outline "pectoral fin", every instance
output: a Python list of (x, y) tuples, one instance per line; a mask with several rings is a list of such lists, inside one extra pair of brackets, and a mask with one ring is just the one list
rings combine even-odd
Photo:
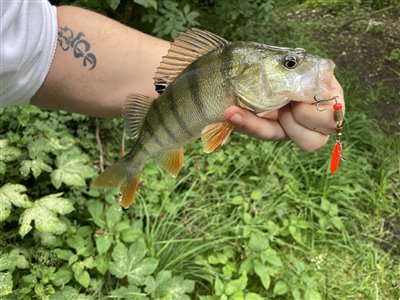
[(156, 157), (157, 162), (165, 169), (169, 172), (170, 172), (172, 176), (176, 177), (178, 174), (183, 164), (183, 148), (179, 149), (165, 152), (163, 152)]
[(233, 130), (234, 129), (234, 125), (228, 121), (212, 124), (204, 128), (202, 132), (202, 136), (203, 148), (205, 153), (211, 153), (220, 146), (224, 144)]

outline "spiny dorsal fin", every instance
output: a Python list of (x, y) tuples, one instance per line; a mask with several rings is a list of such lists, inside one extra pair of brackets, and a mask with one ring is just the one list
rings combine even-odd
[(165, 88), (190, 64), (197, 59), (215, 49), (228, 44), (228, 41), (210, 32), (193, 28), (179, 34), (174, 40), (166, 56), (164, 56), (162, 61), (156, 72), (154, 83), (157, 92), (162, 93)]
[(210, 153), (226, 142), (229, 136), (234, 129), (234, 125), (228, 121), (225, 121), (213, 124), (208, 126), (203, 129), (201, 138), (203, 143), (203, 148), (205, 153)]
[(156, 160), (160, 165), (161, 166), (169, 172), (170, 172), (172, 176), (176, 177), (178, 174), (182, 166), (183, 162), (183, 148), (179, 148), (179, 149), (160, 153), (156, 156)]
[(141, 127), (143, 123), (149, 109), (152, 103), (156, 99), (149, 97), (133, 93), (128, 95), (125, 103), (123, 109), (124, 129), (127, 136), (131, 138), (136, 138), (138, 135)]

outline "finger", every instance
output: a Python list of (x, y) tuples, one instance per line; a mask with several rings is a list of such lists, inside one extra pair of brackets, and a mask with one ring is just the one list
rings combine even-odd
[[(317, 109), (315, 104), (312, 105), (304, 103), (291, 101), (291, 104), (293, 116), (296, 121), (300, 124), (309, 129), (319, 132), (323, 134), (332, 134), (335, 130), (336, 126), (336, 122), (334, 118), (333, 105), (336, 102), (332, 100), (333, 101), (321, 102)], [(333, 78), (332, 87), (329, 92), (328, 99), (334, 96), (338, 96), (337, 102), (342, 104), (343, 112), (345, 108), (345, 104), (343, 96), (343, 91), (340, 85), (335, 78)], [(319, 110), (326, 109), (323, 111), (319, 111)]]
[(329, 136), (309, 129), (303, 126), (296, 121), (292, 113), (291, 109), (291, 105), (287, 105), (278, 111), (279, 116), (279, 121), (288, 136), (302, 149), (308, 152), (314, 152), (323, 147), (328, 140)]
[(278, 112), (277, 110), (273, 110), (273, 111), (266, 112), (257, 114), (259, 117), (266, 118), (266, 119), (273, 120), (277, 121), (278, 119)]
[(286, 133), (280, 125), (278, 121), (270, 120), (258, 116), (251, 112), (239, 107), (235, 106), (231, 106), (224, 112), (224, 117), (231, 122), (235, 126), (235, 130), (241, 133), (263, 140), (282, 140), (287, 138)]

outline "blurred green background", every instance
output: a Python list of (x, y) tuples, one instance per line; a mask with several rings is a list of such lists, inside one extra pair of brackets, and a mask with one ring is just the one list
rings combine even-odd
[(1, 109), (0, 154), (0, 299), (200, 299), (204, 300), (225, 299), (399, 299), (400, 295), (400, 150), (399, 132), (400, 118), (400, 2), (396, 0), (309, 0), (189, 1), (155, 0), (77, 0), (58, 3), (88, 8), (150, 34), (169, 40), (185, 28), (198, 27), (218, 34), (229, 40), (251, 40), (279, 46), (300, 47), (334, 60), (337, 65), (336, 74), (344, 89), (347, 108), (344, 136), (346, 163), (342, 163), (337, 174), (331, 175), (328, 170), (333, 138), (318, 153), (305, 153), (289, 142), (262, 142), (235, 133), (221, 151), (205, 156), (198, 142), (185, 148), (186, 161), (178, 179), (173, 179), (152, 162), (147, 164), (141, 177), (141, 184), (135, 205), (123, 212), (116, 201), (118, 191), (101, 191), (89, 189), (89, 184), (99, 171), (99, 147), (101, 143), (105, 166), (109, 165), (118, 157), (122, 138), (122, 120), (101, 120), (63, 112), (51, 112), (28, 106)]

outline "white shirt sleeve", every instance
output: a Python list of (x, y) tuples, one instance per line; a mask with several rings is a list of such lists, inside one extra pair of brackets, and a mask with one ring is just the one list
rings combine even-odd
[(47, 0), (0, 0), (0, 108), (6, 106), (28, 103), (43, 83), (48, 72), (54, 55), (57, 41), (57, 20), (56, 7), (50, 5)]

